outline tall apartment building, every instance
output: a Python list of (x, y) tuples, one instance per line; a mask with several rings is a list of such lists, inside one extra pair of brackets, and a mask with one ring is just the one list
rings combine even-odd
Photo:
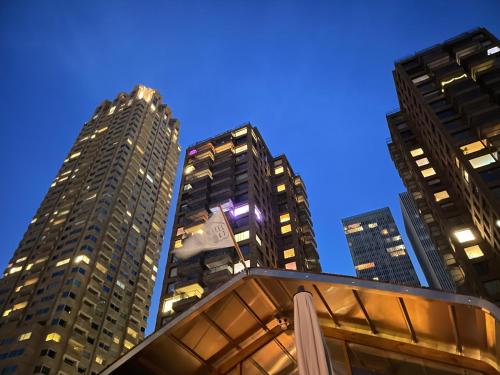
[(357, 277), (413, 286), (421, 286), (419, 280), (390, 210), (388, 207), (342, 219), (342, 223), (355, 268)]
[(138, 85), (130, 94), (121, 93), (112, 101), (103, 101), (82, 129), (11, 259), (0, 282), (0, 374), (97, 374), (112, 361), (142, 340), (146, 324), (179, 154), (178, 137), (179, 126), (157, 91)]
[(461, 35), (396, 62), (393, 74), (401, 109), (387, 116), (392, 141), (389, 145), (391, 156), (407, 189), (413, 196), (428, 228), (435, 246), (446, 264), (459, 291), (478, 295), (500, 304), (500, 164), (498, 160), (498, 149), (500, 145), (500, 44), (497, 38), (482, 27)]
[(428, 283), (430, 287), (447, 291), (453, 292), (457, 289), (443, 262), (443, 260), (436, 249), (431, 239), (430, 235), (414, 201), (412, 196), (409, 192), (399, 193), (401, 210), (407, 235)]
[[(170, 249), (182, 249), (183, 239), (200, 229), (214, 207), (222, 205), (248, 266), (255, 267), (277, 267), (294, 270), (319, 272), (320, 268), (305, 186), (300, 176), (296, 175), (285, 156), (272, 157), (257, 128), (247, 124), (236, 129), (224, 133), (190, 147), (186, 151), (183, 173), (170, 245)], [(157, 321), (157, 328), (161, 327), (177, 313), (182, 312), (205, 295), (243, 269), (243, 265), (239, 262), (234, 248), (227, 248), (201, 254), (181, 261), (170, 251), (168, 258)]]

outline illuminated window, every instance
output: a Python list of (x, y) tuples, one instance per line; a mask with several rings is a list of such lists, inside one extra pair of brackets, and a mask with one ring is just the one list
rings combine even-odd
[(418, 149), (411, 150), (410, 153), (412, 157), (417, 157), (415, 156), (423, 155), (424, 153), (422, 148), (416, 148)]
[(280, 223), (284, 223), (290, 221), (290, 217), (289, 213), (285, 213), (285, 214), (280, 215)]
[(285, 268), (288, 270), (296, 270), (297, 268), (296, 266), (296, 262), (285, 263)]
[(370, 223), (368, 224), (368, 228), (376, 228), (378, 225), (378, 223), (374, 222), (376, 223)]
[(438, 202), (445, 199), (449, 198), (449, 195), (447, 191), (445, 190), (441, 191), (436, 193), (434, 193), (435, 201)]
[(114, 113), (116, 108), (116, 106), (112, 106), (114, 107), (111, 107), (108, 113), (108, 115), (110, 115)]
[(285, 190), (286, 189), (284, 184), (281, 184), (276, 187), (277, 191), (277, 192), (281, 192)]
[(422, 172), (423, 177), (427, 177), (432, 176), (436, 174), (435, 170), (431, 167), (432, 168), (428, 168), (421, 171), (421, 174)]
[(132, 349), (134, 346), (134, 344), (127, 340), (124, 340), (124, 347), (128, 350)]
[(12, 311), (14, 311), (22, 309), (26, 307), (28, 303), (28, 302), (25, 301), (20, 303), (15, 304), (12, 308)]
[(38, 277), (34, 277), (34, 278), (29, 279), (24, 282), (23, 287), (24, 287), (35, 284), (38, 280)]
[(487, 55), (489, 55), (487, 56), (495, 54), (500, 52), (500, 47), (496, 46), (495, 46), (491, 48), (490, 47), (487, 51)]
[(107, 268), (98, 262), (96, 262), (96, 268), (100, 271), (105, 274), (107, 273)]
[(95, 362), (101, 365), (105, 364), (104, 363), (104, 359), (101, 356), (97, 355), (95, 359)]
[(278, 166), (280, 167), (276, 167), (274, 171), (274, 173), (275, 175), (280, 174), (284, 172), (284, 170), (283, 166)]
[(236, 138), (244, 135), (247, 134), (247, 128), (245, 127), (240, 129), (239, 129), (233, 132), (232, 135), (232, 136)]
[(416, 160), (416, 163), (419, 167), (424, 166), (428, 164), (429, 164), (429, 162), (428, 158), (424, 158)]
[(8, 273), (11, 274), (21, 271), (23, 267), (21, 266), (17, 267), (14, 267), (10, 269)]
[(228, 143), (223, 144), (215, 148), (215, 152), (218, 153), (224, 152), (224, 151), (228, 150), (232, 150), (233, 146), (233, 144), (232, 142), (228, 142)]
[(355, 266), (355, 269), (359, 271), (362, 270), (374, 268), (375, 266), (374, 262), (368, 262), (370, 263), (366, 263), (358, 265)]
[(130, 327), (127, 327), (127, 334), (128, 334), (133, 337), (136, 338), (137, 338), (138, 334), (139, 333)]
[(358, 232), (363, 231), (363, 227), (362, 227), (361, 223), (352, 223), (354, 224), (350, 224), (343, 228), (346, 234), (350, 234)]
[(294, 248), (291, 248), (284, 250), (283, 253), (285, 259), (287, 259), (295, 256), (295, 253)]
[(69, 263), (70, 262), (70, 258), (67, 258), (62, 260), (58, 262), (57, 262), (55, 266), (58, 267)]
[(61, 335), (57, 333), (51, 333), (47, 335), (45, 341), (49, 341), (60, 342), (61, 338)]
[(462, 243), (474, 240), (476, 238), (470, 229), (462, 229), (464, 230), (459, 230), (454, 232), (454, 234), (457, 239), (460, 243)]
[(388, 235), (389, 233), (387, 229), (385, 228), (384, 228), (380, 231), (381, 235)]
[(235, 148), (235, 154), (240, 154), (238, 153), (246, 152), (248, 148), (248, 145), (246, 144), (244, 144)]
[(469, 180), (469, 176), (468, 172), (464, 170), (463, 173), (464, 173), (463, 175), (464, 179), (468, 184)]
[(184, 174), (187, 175), (191, 173), (195, 170), (195, 167), (193, 165), (189, 165), (185, 167)]
[(470, 159), (469, 161), (472, 167), (475, 169), (491, 164), (496, 162), (496, 160), (491, 154), (487, 154), (476, 158)]
[[(234, 264), (234, 274), (236, 274), (244, 270), (244, 267), (242, 263), (240, 262)], [(250, 260), (245, 260), (245, 265), (248, 267), (250, 267)]]
[(288, 233), (291, 232), (291, 225), (289, 224), (287, 225), (285, 225), (280, 228), (282, 229), (280, 229), (282, 234)]
[(429, 78), (431, 77), (427, 74), (424, 74), (424, 75), (417, 77), (413, 79), (412, 80), (413, 83), (416, 84), (420, 82), (424, 81)]
[(81, 155), (81, 152), (75, 152), (77, 153), (72, 153), (74, 154), (70, 155), (70, 159), (72, 159), (77, 157)]
[(478, 245), (474, 245), (469, 247), (464, 248), (464, 250), (466, 254), (469, 259), (473, 259), (478, 258), (483, 256), (484, 254), (481, 249)]
[(23, 341), (27, 340), (31, 338), (32, 332), (28, 332), (21, 334), (18, 339), (18, 341)]
[(90, 262), (90, 260), (88, 256), (84, 255), (78, 255), (75, 259), (75, 263), (78, 263), (83, 262), (87, 264), (91, 263)]
[(477, 141), (460, 147), (464, 155), (470, 154), (476, 152), (485, 148), (485, 146), (483, 142), (481, 141)]
[(256, 233), (256, 242), (260, 245), (258, 246), (262, 246), (262, 243), (260, 238)]
[(239, 216), (249, 212), (249, 205), (247, 204), (240, 206), (236, 208), (235, 208), (233, 212), (234, 216)]
[(441, 82), (442, 91), (444, 92), (444, 87), (449, 84), (457, 80), (459, 80), (467, 77), (467, 74), (464, 73), (464, 74), (449, 79)]
[(235, 234), (235, 239), (238, 243), (239, 242), (249, 239), (249, 230), (248, 230)]

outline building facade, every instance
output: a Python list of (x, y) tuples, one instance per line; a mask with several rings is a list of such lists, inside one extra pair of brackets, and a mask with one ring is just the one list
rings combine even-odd
[(110, 363), (143, 339), (172, 190), (180, 150), (178, 144), (179, 125), (156, 91), (140, 85), (128, 93), (121, 93), (112, 101), (104, 100), (82, 129), (17, 248), (0, 281), (0, 374), (97, 374)]
[(342, 223), (355, 268), (356, 275), (361, 278), (414, 286), (421, 285), (389, 208), (383, 208), (342, 219)]
[(400, 106), (399, 110), (387, 116), (391, 137), (389, 148), (392, 158), (407, 189), (411, 193), (428, 228), (435, 246), (449, 270), (458, 291), (481, 296), (500, 304), (500, 164), (498, 160), (498, 150), (500, 143), (500, 44), (496, 37), (483, 28), (478, 28), (396, 62), (393, 74)]
[(429, 286), (433, 288), (453, 292), (457, 289), (443, 262), (442, 258), (437, 251), (432, 241), (429, 233), (414, 201), (412, 196), (409, 192), (399, 193), (401, 209), (406, 232)]
[[(305, 186), (300, 176), (296, 175), (284, 155), (273, 157), (257, 129), (248, 124), (191, 146), (186, 151), (183, 173), (170, 245), (170, 250), (182, 248), (183, 240), (193, 233), (197, 232), (208, 218), (213, 208), (222, 205), (248, 266), (259, 267), (283, 268), (303, 271), (320, 272), (320, 267), (312, 226)], [(182, 312), (209, 292), (243, 269), (243, 265), (239, 262), (234, 248), (227, 248), (200, 254), (184, 260), (179, 259), (170, 251), (168, 257), (156, 327), (161, 327), (177, 313)]]

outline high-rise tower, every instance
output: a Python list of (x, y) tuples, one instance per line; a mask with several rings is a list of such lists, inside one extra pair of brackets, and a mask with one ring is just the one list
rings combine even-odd
[(389, 145), (390, 153), (407, 189), (411, 193), (428, 228), (435, 246), (449, 270), (459, 291), (481, 296), (500, 304), (500, 163), (497, 158), (500, 145), (500, 44), (497, 38), (482, 27), (461, 35), (396, 62), (393, 74), (401, 109), (387, 116), (392, 141)]
[(413, 286), (421, 286), (412, 263), (389, 208), (384, 208), (342, 219), (342, 223), (355, 268), (357, 277)]
[(179, 154), (178, 137), (179, 125), (156, 91), (139, 85), (129, 94), (121, 93), (112, 101), (104, 101), (84, 125), (6, 269), (0, 283), (0, 373), (83, 374), (96, 374), (143, 338), (158, 262)]
[[(319, 272), (320, 268), (304, 183), (293, 171), (285, 156), (272, 157), (257, 128), (247, 124), (243, 126), (198, 143), (186, 150), (185, 162), (170, 245), (170, 250), (177, 248), (181, 251), (183, 240), (190, 234), (200, 230), (201, 226), (208, 218), (212, 208), (222, 204), (226, 207), (226, 214), (248, 266), (277, 267), (295, 270)], [(183, 311), (233, 275), (241, 271), (243, 267), (238, 261), (234, 247), (203, 253), (185, 260), (177, 259), (173, 253), (169, 253), (157, 321), (157, 327), (163, 326), (175, 313)]]
[(400, 200), (400, 204), (404, 222), (406, 233), (422, 269), (426, 279), (430, 287), (447, 291), (454, 292), (456, 289), (455, 285), (446, 268), (441, 257), (434, 246), (429, 233), (414, 201), (412, 196), (409, 192), (399, 193)]

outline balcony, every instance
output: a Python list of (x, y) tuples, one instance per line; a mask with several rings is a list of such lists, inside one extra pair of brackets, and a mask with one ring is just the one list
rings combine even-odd
[(207, 268), (212, 269), (225, 265), (233, 264), (231, 255), (227, 253), (222, 253), (224, 254), (219, 254), (211, 256), (205, 257), (204, 264), (205, 264)]
[(217, 285), (225, 282), (229, 280), (233, 275), (232, 266), (226, 265), (218, 267), (216, 272), (211, 271), (205, 271), (203, 278), (204, 284), (212, 286)]

